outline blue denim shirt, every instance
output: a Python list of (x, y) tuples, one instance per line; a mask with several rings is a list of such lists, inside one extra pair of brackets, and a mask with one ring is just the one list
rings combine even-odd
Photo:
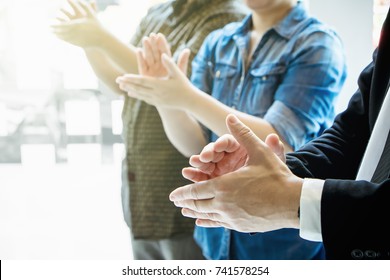
[[(237, 110), (262, 118), (271, 124), (284, 140), (296, 149), (323, 132), (332, 123), (334, 116), (334, 102), (346, 78), (345, 58), (341, 40), (330, 28), (307, 14), (302, 4), (298, 3), (282, 21), (265, 33), (256, 48), (247, 69), (244, 62), (248, 55), (252, 19), (250, 15), (241, 22), (232, 23), (210, 34), (206, 39), (192, 63), (192, 81), (195, 86), (208, 93), (223, 103)], [(222, 228), (208, 228), (196, 227), (194, 236), (197, 242), (201, 247), (206, 258), (211, 259), (315, 259), (324, 257), (322, 244), (301, 239), (297, 229), (284, 229), (271, 232), (251, 235)], [(210, 140), (213, 141), (218, 137), (211, 132)]]

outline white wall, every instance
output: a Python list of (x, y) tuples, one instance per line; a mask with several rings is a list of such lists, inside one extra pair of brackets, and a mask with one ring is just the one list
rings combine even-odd
[(371, 60), (371, 56), (374, 48), (372, 39), (373, 23), (373, 0), (305, 0), (311, 14), (334, 28), (338, 33), (342, 39), (344, 44), (347, 61), (348, 75), (347, 79), (336, 106), (336, 111), (339, 112), (345, 109), (350, 97), (357, 90), (357, 78), (361, 71)]

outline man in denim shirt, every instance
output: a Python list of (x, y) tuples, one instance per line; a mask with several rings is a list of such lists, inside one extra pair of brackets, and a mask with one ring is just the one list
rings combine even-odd
[[(252, 24), (251, 15), (239, 23), (233, 23), (209, 35), (192, 64), (193, 71), (192, 82), (199, 88), (206, 92), (211, 92), (214, 97), (230, 107), (262, 118), (270, 123), (284, 140), (295, 150), (308, 141), (322, 133), (333, 121), (334, 114), (333, 103), (345, 79), (345, 67), (341, 43), (335, 33), (315, 19), (309, 17), (300, 3), (278, 24), (264, 34), (253, 55), (252, 60), (247, 69), (243, 69), (245, 53), (248, 49), (250, 29)], [(252, 236), (223, 228), (211, 228), (195, 227), (195, 239), (202, 248), (206, 258), (213, 259), (315, 259), (324, 257), (321, 244), (304, 240), (299, 237), (298, 230), (292, 229), (284, 229)], [(215, 141), (217, 136), (213, 133), (210, 141)]]
[[(292, 0), (269, 1), (257, 0), (246, 3), (253, 13), (239, 23), (232, 23), (220, 30), (215, 31), (209, 35), (192, 63), (192, 86), (185, 82), (184, 77), (170, 59), (163, 57), (163, 64), (168, 68), (169, 79), (160, 79), (128, 75), (119, 80), (122, 89), (127, 90), (130, 96), (139, 98), (157, 107), (164, 124), (165, 130), (169, 138), (179, 151), (186, 155), (194, 154), (202, 149), (200, 138), (213, 141), (219, 136), (227, 132), (225, 125), (225, 117), (230, 113), (234, 113), (249, 126), (262, 139), (271, 132), (277, 132), (289, 149), (297, 149), (309, 140), (317, 136), (330, 125), (334, 117), (333, 104), (345, 80), (346, 70), (342, 44), (335, 32), (307, 14), (302, 4)], [(284, 229), (267, 233), (260, 233), (252, 236), (223, 228), (205, 228), (196, 226), (195, 238), (207, 259), (320, 259), (324, 257), (323, 244), (302, 240), (296, 229)], [(265, 22), (266, 13), (275, 12), (277, 21), (259, 35), (255, 33), (257, 27)], [(212, 131), (210, 139), (198, 132), (204, 126)]]

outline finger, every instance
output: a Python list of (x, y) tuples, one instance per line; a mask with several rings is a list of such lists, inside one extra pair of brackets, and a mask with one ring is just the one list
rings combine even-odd
[(167, 70), (170, 77), (177, 77), (183, 74), (180, 69), (175, 63), (171, 57), (170, 58), (166, 53), (162, 54), (162, 63), (166, 70)]
[(224, 152), (231, 153), (237, 151), (240, 147), (240, 145), (236, 139), (230, 134), (224, 134), (215, 141), (215, 143), (214, 148), (215, 152)]
[[(56, 17), (55, 20), (57, 20), (57, 23), (62, 24), (68, 21), (69, 19), (62, 15), (60, 15)], [(51, 27), (55, 26), (55, 24), (53, 25), (51, 25)]]
[(59, 39), (69, 42), (70, 41), (72, 41), (73, 35), (73, 33), (68, 30), (64, 30), (58, 29), (54, 27), (51, 27), (51, 30), (55, 36)]
[(128, 96), (135, 98), (137, 98), (143, 100), (150, 99), (151, 96), (152, 98), (152, 95), (149, 89), (144, 87), (126, 83), (118, 83), (120, 89), (128, 93)]
[(213, 204), (214, 200), (212, 199), (203, 199), (199, 200), (191, 199), (187, 199), (189, 200), (175, 201), (174, 202), (175, 206), (178, 207), (182, 208), (186, 208), (195, 212), (202, 213), (214, 213), (215, 211), (215, 207)]
[(189, 160), (190, 165), (197, 168), (201, 166), (205, 163), (200, 160), (200, 155), (192, 155)]
[[(246, 149), (250, 158), (249, 160), (261, 159), (265, 157), (260, 153), (266, 153), (267, 147), (263, 141), (256, 136), (250, 128), (245, 125), (233, 114), (229, 114), (226, 119), (226, 123), (228, 128), (230, 132), (238, 142), (242, 146)], [(251, 158), (250, 155), (255, 155), (257, 156)]]
[(265, 144), (284, 162), (285, 162), (285, 153), (284, 144), (281, 142), (279, 137), (275, 134), (271, 134), (267, 136), (265, 140)]
[(196, 168), (202, 171), (203, 172), (210, 174), (211, 173), (215, 170), (215, 163), (211, 161), (203, 161), (200, 159), (200, 155), (193, 155), (192, 157), (191, 155), (189, 162), (191, 166)]
[(75, 16), (64, 8), (61, 8), (60, 11), (61, 14), (62, 12), (61, 16), (63, 16), (67, 18), (69, 20), (73, 19), (74, 17)]
[(139, 73), (142, 75), (144, 75), (144, 73), (147, 73), (148, 67), (147, 63), (146, 63), (142, 49), (138, 48), (137, 48), (136, 52), (137, 62), (139, 70)]
[(211, 175), (215, 170), (217, 168), (215, 163), (213, 162), (206, 162), (208, 163), (201, 162), (199, 159), (199, 163), (196, 163), (194, 159), (193, 161), (189, 163), (195, 168), (196, 168), (200, 171), (206, 174), (207, 174)]
[(213, 221), (220, 221), (221, 219), (221, 215), (217, 213), (205, 213), (197, 212), (187, 208), (182, 208), (181, 212), (183, 216), (191, 218), (200, 219), (205, 219)]
[(98, 10), (96, 1), (91, 0), (90, 2), (92, 10), (93, 10), (96, 14)]
[(131, 74), (125, 74), (125, 75), (118, 77), (117, 76), (116, 82), (119, 83), (126, 83), (126, 84), (140, 87), (149, 89), (154, 90), (159, 87), (158, 86), (158, 80), (152, 77), (143, 76), (139, 75)]
[(153, 52), (150, 41), (150, 38), (146, 37), (145, 36), (142, 40), (143, 47), (145, 60), (148, 66), (149, 67), (155, 63)]
[(210, 178), (209, 175), (195, 168), (187, 167), (185, 168), (183, 168), (182, 173), (183, 177), (193, 182), (198, 182), (207, 180)]
[(204, 147), (199, 155), (199, 160), (204, 163), (211, 162), (218, 162), (223, 158), (224, 154), (224, 152), (216, 152), (215, 149), (215, 143), (213, 142), (211, 142)]
[(214, 198), (215, 194), (214, 195), (214, 190), (212, 182), (212, 180), (208, 180), (210, 181), (201, 182), (188, 185), (181, 187), (178, 188), (171, 192), (170, 196), (169, 197), (171, 201), (181, 201), (191, 199), (209, 199)]
[[(158, 47), (160, 50), (161, 54), (164, 53), (165, 53), (170, 57), (172, 56), (170, 46), (166, 39), (166, 38), (162, 33), (158, 33), (157, 36), (157, 41)], [(161, 60), (161, 55), (160, 58)]]
[(218, 221), (214, 221), (206, 219), (197, 219), (196, 221), (196, 225), (202, 227), (213, 228), (217, 227), (221, 227), (229, 229), (231, 229), (231, 228), (228, 224)]
[(73, 27), (70, 23), (69, 25), (67, 20), (66, 22), (55, 24), (53, 24), (49, 27), (51, 28), (53, 32), (60, 34), (64, 34), (71, 33)]
[(188, 49), (184, 49), (180, 54), (178, 59), (178, 63), (177, 64), (181, 71), (186, 75), (187, 75), (188, 65), (190, 54), (190, 50)]
[(94, 12), (92, 6), (91, 8), (91, 4), (83, 1), (80, 1), (78, 2), (83, 11), (83, 13), (90, 17), (94, 15)]
[(69, 5), (70, 5), (73, 10), (74, 13), (73, 18), (75, 17), (84, 16), (84, 14), (81, 7), (80, 6), (78, 2), (80, 1), (68, 0)]
[(161, 62), (161, 55), (160, 51), (158, 47), (157, 39), (157, 35), (155, 33), (151, 33), (149, 37), (150, 39), (150, 45), (152, 53), (151, 54), (153, 55), (153, 59), (156, 64)]
[(138, 96), (145, 98), (149, 98), (147, 97), (150, 96), (150, 93), (147, 88), (141, 87), (142, 86), (137, 86), (130, 84), (124, 83), (120, 83), (119, 85), (120, 89), (125, 91), (129, 93), (129, 96), (135, 97)]
[(136, 98), (142, 98), (140, 99), (148, 98), (151, 94), (149, 89), (129, 83), (125, 81), (121, 81), (118, 77), (116, 81), (120, 89), (128, 93), (129, 96)]

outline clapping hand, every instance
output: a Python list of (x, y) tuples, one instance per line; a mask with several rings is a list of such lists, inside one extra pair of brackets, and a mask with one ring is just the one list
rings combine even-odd
[(58, 23), (51, 26), (53, 32), (58, 38), (76, 46), (84, 48), (97, 47), (104, 43), (103, 37), (106, 31), (97, 18), (97, 10), (95, 2), (87, 2), (79, 0), (67, 0), (71, 9), (71, 12), (63, 8), (60, 11), (60, 16), (57, 17)]

